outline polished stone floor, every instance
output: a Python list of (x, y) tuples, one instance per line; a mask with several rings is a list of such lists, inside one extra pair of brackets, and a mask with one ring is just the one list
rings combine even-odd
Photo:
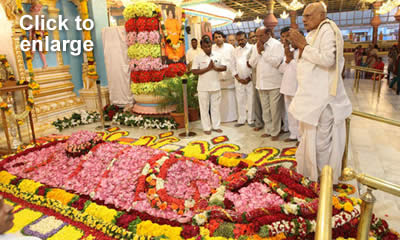
[[(355, 168), (356, 171), (368, 174), (400, 185), (400, 128), (371, 120), (353, 116), (351, 120), (349, 165)], [(381, 95), (378, 101), (376, 92), (372, 93), (372, 80), (362, 80), (360, 83), (360, 89), (358, 93), (352, 92), (353, 80), (350, 73), (344, 82), (349, 96), (353, 104), (354, 110), (365, 112), (400, 121), (400, 96), (395, 95), (394, 91), (388, 89), (386, 82), (382, 85)], [(198, 133), (195, 138), (184, 139), (179, 143), (184, 144), (194, 139), (199, 140), (209, 140), (215, 136), (226, 135), (229, 137), (231, 143), (235, 143), (241, 147), (241, 152), (248, 153), (254, 149), (260, 147), (274, 147), (281, 148), (294, 146), (294, 143), (284, 143), (282, 140), (289, 136), (288, 134), (281, 136), (281, 141), (272, 142), (269, 137), (265, 139), (259, 137), (263, 132), (255, 132), (247, 126), (235, 128), (233, 123), (226, 123), (222, 124), (223, 134), (214, 133), (210, 136), (204, 135), (199, 121), (191, 125), (191, 131)], [(377, 200), (374, 211), (379, 216), (389, 220), (390, 226), (400, 232), (400, 199), (389, 194), (378, 191), (374, 191)], [(131, 137), (137, 137), (145, 135), (157, 135), (166, 130), (153, 130), (145, 129), (120, 127), (124, 130), (129, 131)], [(93, 130), (98, 124), (90, 125), (65, 130), (60, 134), (69, 134), (74, 131), (85, 129)], [(44, 134), (59, 133), (54, 129), (50, 129)], [(362, 194), (364, 190), (362, 186), (358, 186)], [(356, 181), (352, 181), (351, 184), (357, 185)], [(183, 130), (178, 130), (177, 133), (183, 132)]]

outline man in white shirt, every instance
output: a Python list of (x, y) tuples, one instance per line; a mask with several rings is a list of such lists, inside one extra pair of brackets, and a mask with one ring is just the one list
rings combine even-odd
[(237, 124), (235, 124), (235, 127), (240, 127), (246, 123), (246, 119), (250, 127), (254, 127), (253, 106), (253, 96), (254, 92), (252, 83), (251, 82), (252, 69), (247, 64), (252, 50), (252, 46), (247, 43), (246, 33), (239, 31), (236, 35), (236, 39), (239, 45), (235, 50), (234, 48), (231, 68), (232, 74), (235, 79), (236, 98), (238, 105), (238, 114), (239, 116)]
[(238, 42), (237, 42), (235, 34), (230, 34), (229, 36), (228, 34), (227, 42), (230, 44), (235, 48), (238, 46)]
[(282, 76), (278, 69), (280, 65), (283, 61), (284, 51), (282, 44), (277, 40), (271, 37), (273, 31), (264, 27), (260, 27), (256, 32), (257, 40), (257, 45), (253, 49), (249, 63), (252, 67), (256, 66), (257, 76), (257, 80), (256, 87), (260, 96), (262, 107), (266, 133), (261, 136), (266, 137), (272, 136), (271, 140), (276, 142), (279, 138), (279, 135), (281, 131), (281, 118), (283, 107), (283, 99), (280, 93), (280, 91)]
[[(253, 116), (255, 120), (255, 126), (253, 130), (255, 131), (259, 131), (264, 128), (264, 124), (263, 117), (262, 112), (263, 114), (260, 98), (256, 88), (256, 68), (252, 66), (252, 77), (253, 93), (254, 91), (253, 98)], [(248, 36), (248, 43), (251, 44), (252, 48), (254, 48), (257, 42), (257, 37), (256, 39), (255, 31), (251, 31)]]
[(286, 142), (295, 141), (299, 140), (298, 127), (299, 123), (293, 116), (292, 114), (287, 112), (289, 107), (296, 92), (297, 88), (296, 67), (297, 67), (296, 63), (298, 56), (298, 49), (294, 45), (295, 49), (293, 49), (287, 38), (288, 37), (290, 28), (286, 27), (281, 30), (281, 41), (284, 46), (285, 54), (284, 62), (280, 65), (279, 70), (283, 74), (281, 87), (279, 92), (284, 95), (285, 109), (287, 115), (288, 121), (288, 129), (290, 133), (289, 138), (284, 140)]
[(203, 51), (199, 48), (198, 47), (198, 40), (195, 38), (194, 37), (191, 41), (191, 46), (193, 47), (189, 49), (186, 53), (186, 64), (188, 65), (188, 69), (190, 70), (194, 59), (198, 54), (202, 52)]
[[(199, 76), (197, 89), (198, 93), (201, 121), (204, 133), (210, 135), (212, 130), (221, 133), (220, 124), (221, 87), (218, 73), (221, 72), (226, 71), (226, 61), (217, 53), (213, 53), (211, 40), (208, 36), (204, 36), (201, 41), (201, 47), (203, 52), (198, 55), (194, 58), (192, 69), (192, 73)], [(211, 121), (209, 114), (210, 106), (211, 104)]]
[(297, 69), (298, 89), (289, 110), (300, 123), (299, 127), (301, 138), (300, 144), (296, 154), (298, 171), (312, 180), (317, 181), (323, 167), (328, 164), (333, 168), (334, 184), (338, 183), (338, 179), (341, 174), (341, 163), (344, 151), (346, 135), (345, 120), (352, 112), (351, 102), (346, 94), (341, 74), (344, 65), (343, 48), (343, 38), (340, 31), (334, 22), (326, 18), (326, 7), (320, 3), (312, 3), (307, 6), (303, 13), (303, 22), (308, 34), (306, 38), (293, 28), (289, 32), (289, 40), (299, 48), (299, 59), (297, 63)]
[(214, 35), (214, 41), (215, 43), (212, 48), (212, 53), (217, 53), (224, 58), (224, 60), (227, 64), (227, 70), (219, 73), (219, 78), (221, 82), (221, 122), (232, 122), (237, 120), (237, 106), (235, 92), (235, 84), (234, 79), (232, 76), (230, 68), (233, 50), (234, 48), (231, 44), (225, 43), (225, 35), (219, 31), (215, 31), (213, 37)]

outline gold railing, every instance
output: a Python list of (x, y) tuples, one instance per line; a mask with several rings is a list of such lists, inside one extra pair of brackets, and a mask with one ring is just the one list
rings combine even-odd
[(378, 99), (380, 96), (382, 81), (382, 80), (387, 73), (385, 73), (381, 70), (365, 67), (350, 65), (346, 65), (346, 68), (355, 69), (354, 80), (353, 90), (355, 89), (358, 94), (359, 90), (359, 84), (361, 77), (362, 73), (371, 73), (373, 74), (372, 78), (373, 86), (373, 92), (375, 92), (376, 86), (376, 82), (378, 82)]
[(326, 240), (331, 239), (332, 233), (332, 199), (333, 189), (332, 185), (333, 179), (332, 169), (329, 165), (325, 165), (323, 169), (321, 175), (320, 191), (319, 198), (317, 221), (315, 237), (316, 240)]

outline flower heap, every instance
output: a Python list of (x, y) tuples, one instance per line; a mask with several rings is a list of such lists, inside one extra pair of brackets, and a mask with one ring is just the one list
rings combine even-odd
[(77, 126), (82, 125), (93, 123), (100, 120), (100, 114), (96, 112), (89, 112), (85, 110), (81, 110), (78, 112), (74, 112), (69, 118), (65, 117), (62, 119), (57, 119), (56, 121), (52, 122), (52, 124), (57, 130), (62, 131), (63, 129)]
[[(88, 66), (88, 70), (87, 74), (89, 79), (96, 80), (98, 79), (98, 75), (96, 71), (96, 63), (94, 57), (93, 50), (89, 51), (86, 51), (87, 60)], [(88, 0), (80, 0), (80, 6), (82, 22), (87, 19), (89, 18), (88, 8), (87, 3), (88, 5)], [(83, 30), (84, 41), (89, 40), (91, 40), (91, 32), (87, 30)]]
[[(123, 14), (126, 21), (125, 27), (127, 35), (126, 36), (126, 42), (128, 46), (128, 55), (130, 59), (130, 64), (132, 88), (148, 88), (147, 84), (160, 86), (162, 80), (169, 78), (174, 78), (178, 76), (182, 76), (186, 71), (186, 66), (181, 63), (172, 64), (168, 65), (163, 63), (161, 56), (161, 45), (160, 24), (161, 14), (159, 5), (149, 2), (138, 2), (128, 6), (124, 10)], [(154, 94), (154, 89), (148, 93), (150, 94)]]
[[(5, 66), (6, 70), (8, 73), (8, 79), (6, 80), (13, 81), (15, 80), (15, 77), (12, 69), (8, 61), (7, 60), (5, 55), (1, 54), (0, 55), (0, 63)], [(0, 87), (2, 87), (1, 83), (0, 81)]]
[(93, 132), (82, 130), (84, 131), (79, 131), (72, 134), (65, 144), (65, 150), (68, 156), (77, 157), (85, 154), (89, 152), (93, 147), (102, 142), (102, 137), (98, 134)]

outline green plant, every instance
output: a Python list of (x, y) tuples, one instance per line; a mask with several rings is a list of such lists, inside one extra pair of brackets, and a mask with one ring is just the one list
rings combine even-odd
[(188, 107), (191, 108), (199, 109), (199, 103), (198, 99), (197, 90), (198, 76), (191, 73), (189, 74), (188, 75), (188, 82), (187, 86), (188, 98)]
[(160, 103), (159, 107), (163, 109), (171, 105), (176, 105), (176, 112), (179, 113), (183, 113), (184, 111), (183, 98), (183, 92), (182, 83), (181, 79), (183, 79), (185, 75), (181, 77), (177, 77), (166, 81), (166, 87), (157, 89), (154, 94), (160, 96), (166, 99), (161, 103)]

